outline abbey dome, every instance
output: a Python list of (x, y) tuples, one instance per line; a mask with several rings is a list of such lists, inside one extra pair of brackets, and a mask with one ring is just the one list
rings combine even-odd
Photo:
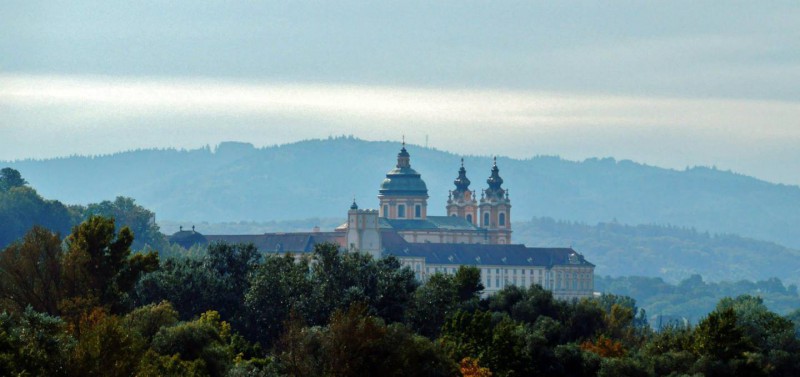
[(420, 174), (410, 166), (410, 156), (404, 146), (398, 155), (398, 162), (396, 167), (386, 173), (386, 177), (380, 185), (379, 194), (383, 196), (405, 196), (412, 195), (427, 196), (428, 192), (427, 187)]
[(379, 194), (387, 196), (414, 195), (427, 195), (427, 187), (420, 174), (410, 167), (408, 168), (397, 168), (393, 169), (387, 173), (386, 177), (380, 185)]

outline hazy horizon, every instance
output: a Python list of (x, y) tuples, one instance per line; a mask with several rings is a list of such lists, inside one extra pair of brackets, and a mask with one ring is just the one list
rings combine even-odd
[(553, 154), (572, 160), (608, 156), (676, 170), (691, 166), (714, 166), (772, 182), (800, 185), (800, 6), (794, 2), (730, 3), (683, 1), (649, 4), (573, 2), (558, 3), (404, 2), (400, 3), (318, 2), (143, 2), (119, 4), (83, 0), (57, 4), (35, 1), (11, 1), (0, 3), (0, 160), (103, 154), (143, 148), (195, 148), (232, 140), (267, 146), (332, 135), (352, 135), (367, 140), (399, 140), (404, 134), (408, 141), (460, 154), (502, 155), (519, 158)]
[[(126, 149), (95, 154), (79, 153), (67, 155), (59, 155), (39, 157), (29, 157), (18, 159), (0, 159), (0, 162), (18, 163), (24, 161), (40, 161), (53, 160), (74, 157), (101, 157), (145, 150), (197, 150), (208, 148), (213, 152), (223, 143), (247, 143), (258, 149), (277, 147), (317, 140), (323, 140), (331, 138), (350, 137), (369, 142), (378, 142), (395, 143), (399, 146), (402, 142), (402, 135), (400, 140), (385, 139), (381, 140), (371, 140), (360, 138), (354, 135), (347, 135), (341, 134), (295, 140), (284, 143), (266, 144), (260, 145), (244, 140), (226, 140), (213, 144), (209, 143), (195, 146), (177, 147), (173, 146), (159, 147), (146, 147)], [(694, 168), (711, 168), (752, 177), (766, 182), (794, 186), (800, 186), (800, 184), (773, 182), (760, 178), (714, 165), (705, 165), (699, 164), (682, 167), (672, 167), (649, 164), (634, 160), (618, 158), (613, 156), (594, 156), (583, 158), (570, 158), (555, 154), (540, 154), (528, 156), (510, 156), (501, 154), (481, 153), (459, 153), (449, 150), (428, 146), (434, 149), (458, 155), (489, 158), (493, 156), (518, 160), (523, 160), (541, 157), (555, 157), (566, 161), (581, 162), (586, 160), (611, 158), (617, 161), (628, 161), (658, 168), (670, 169), (678, 171)], [(425, 148), (424, 141), (420, 144), (408, 140), (409, 149), (418, 148)]]

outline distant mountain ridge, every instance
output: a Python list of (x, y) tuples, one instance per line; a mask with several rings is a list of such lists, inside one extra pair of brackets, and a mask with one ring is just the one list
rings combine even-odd
[[(256, 149), (248, 143), (225, 142), (213, 150), (209, 147), (192, 150), (140, 150), (95, 157), (73, 157), (0, 163), (17, 169), (44, 197), (56, 197), (67, 203), (87, 203), (121, 195), (132, 197), (164, 219), (192, 219), (215, 222), (247, 220), (261, 221), (343, 216), (354, 196), (363, 208), (377, 207), (377, 187), (394, 164), (399, 145), (392, 142), (370, 142), (348, 137), (338, 137)], [(512, 219), (529, 219), (535, 216), (591, 223), (615, 220), (625, 224), (670, 224), (719, 233), (731, 233), (775, 242), (795, 248), (800, 248), (800, 187), (769, 183), (750, 177), (711, 168), (695, 168), (679, 171), (608, 158), (573, 162), (554, 157), (538, 157), (522, 160), (499, 157), (497, 163), (512, 201)], [(443, 214), (446, 198), (458, 171), (460, 155), (416, 146), (408, 146), (412, 167), (421, 173), (429, 189), (429, 215)], [(465, 165), (474, 190), (484, 189), (491, 166), (491, 157), (465, 156)]]

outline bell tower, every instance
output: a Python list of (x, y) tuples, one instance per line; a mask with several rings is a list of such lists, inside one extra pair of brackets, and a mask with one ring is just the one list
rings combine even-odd
[(482, 191), (479, 208), (480, 210), (480, 227), (488, 230), (489, 236), (489, 242), (495, 244), (509, 244), (511, 241), (511, 218), (510, 213), (511, 207), (508, 190), (502, 188), (503, 179), (499, 175), (499, 169), (497, 165), (495, 156), (490, 176), (487, 180), (488, 188)]
[(447, 215), (463, 218), (472, 224), (478, 225), (478, 204), (475, 198), (475, 192), (469, 190), (470, 181), (466, 176), (466, 171), (464, 167), (464, 161), (462, 157), (461, 162), (461, 166), (459, 170), (458, 175), (454, 182), (457, 189), (450, 191), (446, 207)]

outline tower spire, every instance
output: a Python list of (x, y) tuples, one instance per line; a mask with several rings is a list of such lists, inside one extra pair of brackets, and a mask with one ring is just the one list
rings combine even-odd
[(477, 202), (474, 197), (474, 193), (469, 190), (470, 181), (466, 175), (466, 171), (463, 156), (460, 160), (460, 167), (458, 171), (458, 175), (454, 182), (456, 189), (449, 192), (449, 194), (446, 208), (448, 216), (454, 216), (462, 218), (466, 220), (471, 224), (475, 224), (477, 217)]
[(408, 152), (405, 147), (405, 142), (404, 137), (403, 135), (402, 147), (400, 152), (398, 155), (398, 161), (396, 167), (399, 168), (410, 168), (410, 156)]
[(497, 156), (493, 156), (493, 165), (491, 169), (491, 175), (487, 180), (488, 188), (484, 189), (480, 202), (481, 222), (481, 226), (489, 231), (490, 242), (498, 244), (508, 244), (511, 240), (511, 206), (507, 190), (502, 187), (503, 180), (500, 176), (497, 164)]
[(469, 186), (471, 182), (466, 176), (466, 170), (464, 164), (463, 158), (461, 158), (461, 164), (460, 168), (458, 172), (458, 176), (454, 182), (456, 188), (455, 192), (457, 193), (457, 197), (461, 197), (467, 191)]
[(497, 196), (502, 197), (503, 195), (503, 190), (501, 187), (503, 180), (499, 175), (499, 169), (496, 163), (496, 158), (495, 156), (493, 166), (491, 170), (491, 174), (487, 181), (490, 191), (500, 194)]

